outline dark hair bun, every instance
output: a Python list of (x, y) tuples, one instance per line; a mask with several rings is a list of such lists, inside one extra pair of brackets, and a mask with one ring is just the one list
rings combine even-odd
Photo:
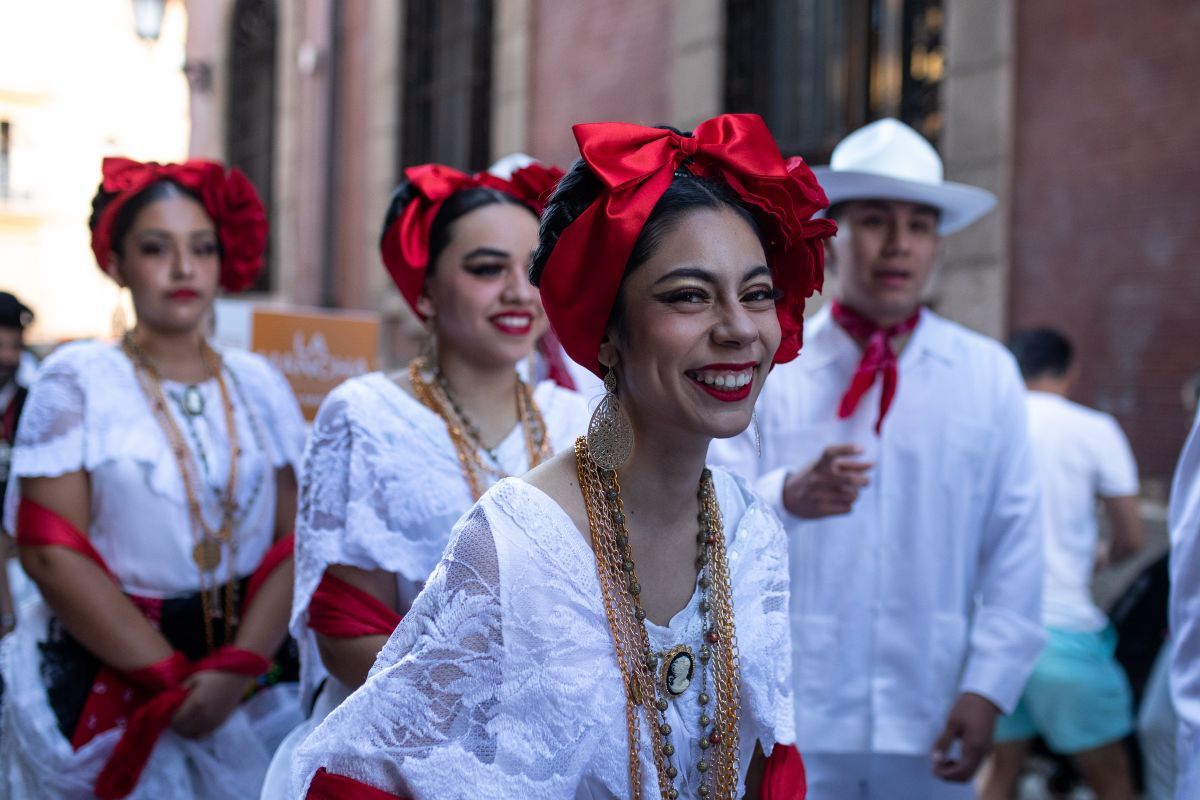
[(604, 185), (582, 158), (578, 158), (559, 182), (542, 212), (539, 231), (539, 240), (532, 257), (529, 275), (532, 285), (538, 285), (546, 265), (562, 232), (573, 222), (599, 197)]

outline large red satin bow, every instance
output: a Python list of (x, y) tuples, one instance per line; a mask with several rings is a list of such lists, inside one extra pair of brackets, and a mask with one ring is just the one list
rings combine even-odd
[(563, 231), (550, 256), (540, 286), (548, 318), (570, 357), (599, 375), (598, 350), (632, 249), (656, 203), (670, 186), (676, 170), (686, 163), (690, 173), (702, 177), (721, 177), (755, 215), (767, 240), (767, 255), (775, 283), (784, 295), (776, 307), (784, 338), (774, 356), (776, 364), (791, 360), (800, 350), (804, 300), (822, 285), (823, 257), (820, 240), (833, 234), (837, 226), (826, 220), (811, 220), (811, 215), (829, 203), (808, 167), (798, 158), (786, 164), (762, 118), (752, 114), (726, 114), (701, 123), (692, 135), (622, 123), (579, 124), (573, 128), (581, 155), (605, 187), (598, 198)]
[(412, 309), (424, 320), (417, 304), (429, 266), (430, 233), (433, 222), (446, 200), (459, 192), (474, 188), (490, 188), (510, 195), (539, 213), (562, 171), (547, 165), (533, 164), (515, 171), (511, 179), (504, 179), (486, 172), (469, 175), (442, 164), (426, 164), (404, 170), (405, 176), (412, 186), (416, 195), (386, 230), (380, 242), (382, 260), (397, 287)]
[(267, 233), (266, 213), (258, 194), (249, 179), (237, 169), (226, 170), (221, 163), (197, 159), (168, 164), (142, 162), (120, 157), (108, 157), (102, 163), (102, 190), (115, 195), (105, 207), (92, 233), (91, 246), (98, 265), (105, 270), (112, 245), (112, 226), (124, 205), (151, 185), (162, 180), (169, 180), (197, 194), (214, 224), (221, 244), (221, 262), (220, 283), (229, 292), (241, 291), (251, 285), (262, 267)]

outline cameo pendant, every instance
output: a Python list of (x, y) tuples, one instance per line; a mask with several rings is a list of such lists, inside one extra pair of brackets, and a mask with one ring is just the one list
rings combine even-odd
[(200, 416), (204, 413), (205, 405), (205, 400), (203, 395), (198, 386), (192, 385), (188, 385), (183, 391), (180, 404), (181, 408), (187, 416), (196, 417)]
[(679, 645), (663, 655), (659, 678), (664, 693), (673, 698), (678, 697), (686, 692), (694, 677), (695, 659), (693, 651), (687, 645)]

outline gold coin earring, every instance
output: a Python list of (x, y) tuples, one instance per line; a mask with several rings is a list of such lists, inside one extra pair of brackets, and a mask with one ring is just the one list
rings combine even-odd
[(614, 369), (609, 369), (604, 377), (605, 394), (591, 416), (586, 437), (590, 459), (601, 469), (614, 471), (624, 466), (629, 460), (634, 445), (634, 433), (632, 424), (617, 395), (617, 381)]

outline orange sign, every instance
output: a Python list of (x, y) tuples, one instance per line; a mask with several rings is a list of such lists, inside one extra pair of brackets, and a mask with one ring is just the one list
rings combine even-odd
[(288, 380), (307, 420), (312, 421), (320, 404), (329, 391), (347, 379), (377, 369), (379, 324), (376, 315), (365, 313), (320, 311), (290, 312), (255, 308), (252, 313), (250, 349), (266, 357)]

